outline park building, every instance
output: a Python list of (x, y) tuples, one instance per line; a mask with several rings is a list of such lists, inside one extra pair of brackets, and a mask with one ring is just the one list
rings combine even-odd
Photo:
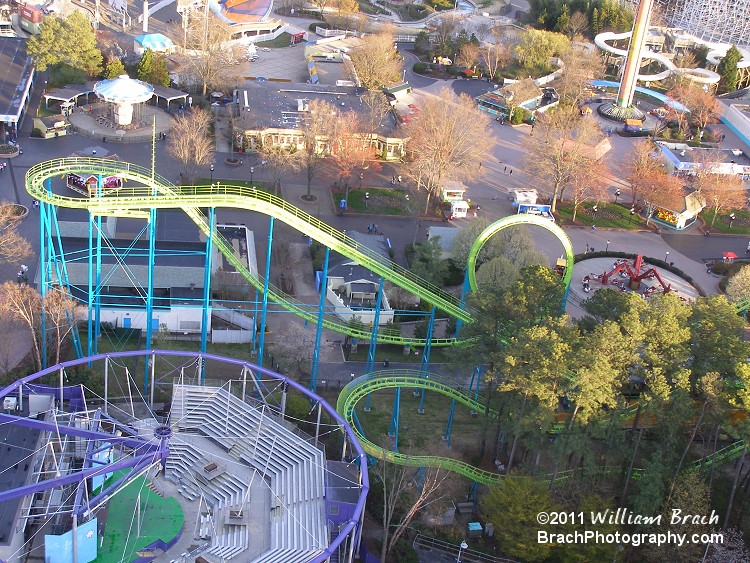
[[(91, 248), (89, 225), (77, 210), (61, 209), (58, 213), (57, 229), (59, 243), (51, 250), (47, 268), (53, 284), (66, 283), (70, 294), (80, 302), (93, 317), (93, 330), (109, 338), (124, 339), (138, 337), (147, 330), (148, 317), (147, 300), (152, 302), (151, 329), (162, 337), (197, 338), (202, 332), (206, 278), (206, 238), (180, 210), (161, 210), (158, 215), (154, 253), (153, 286), (150, 297), (148, 291), (149, 261), (149, 241), (145, 233), (147, 222), (141, 218), (109, 216), (101, 218), (102, 243)], [(211, 342), (252, 342), (255, 335), (255, 314), (247, 303), (251, 296), (249, 285), (223, 255), (212, 244), (210, 262), (209, 308), (206, 331)], [(217, 232), (232, 245), (236, 256), (245, 263), (251, 274), (258, 277), (253, 232), (241, 225), (217, 225)], [(82, 178), (78, 186), (71, 184), (70, 174), (67, 181), (71, 190), (82, 193), (86, 190), (87, 179)]]
[[(251, 43), (271, 40), (277, 37), (287, 29), (286, 22), (272, 16), (273, 0), (206, 0), (212, 13), (228, 26), (231, 34), (231, 39)], [(202, 0), (177, 0), (176, 10), (182, 19), (183, 28), (188, 26), (190, 19), (194, 14), (203, 12), (206, 6)]]
[(707, 169), (711, 174), (736, 175), (745, 180), (750, 179), (750, 159), (742, 149), (722, 149), (693, 147), (684, 143), (657, 141), (656, 144), (659, 149), (662, 160), (670, 171), (678, 175), (693, 176), (701, 169)]
[[(303, 130), (309, 114), (310, 102), (317, 99), (336, 105), (342, 112), (353, 110), (362, 116), (362, 123), (368, 123), (367, 108), (354, 88), (308, 84), (304, 85), (280, 84), (264, 81), (248, 83), (247, 87), (236, 91), (235, 99), (239, 114), (237, 126), (241, 132), (235, 141), (239, 149), (245, 151), (254, 151), (263, 146), (287, 146), (302, 150), (306, 147)], [(382, 160), (400, 160), (405, 154), (405, 135), (399, 128), (395, 115), (388, 111), (376, 131), (361, 131), (362, 137), (368, 140)], [(319, 152), (328, 153), (328, 138), (320, 135), (317, 141)]]
[(15, 139), (19, 124), (29, 104), (30, 94), (35, 75), (35, 71), (31, 57), (27, 53), (25, 39), (13, 37), (0, 37), (0, 90), (0, 143)]
[[(327, 301), (332, 305), (337, 316), (346, 321), (357, 319), (366, 325), (372, 325), (375, 319), (376, 303), (380, 282), (379, 276), (350, 258), (331, 251), (329, 259), (329, 265), (326, 292)], [(358, 246), (365, 247), (381, 257), (386, 263), (391, 261), (389, 254), (390, 243), (386, 236), (381, 233), (363, 233), (356, 231), (348, 231), (347, 236), (355, 241)], [(393, 323), (394, 313), (384, 290), (381, 300), (378, 325)], [(317, 284), (319, 290), (321, 276), (319, 272)]]

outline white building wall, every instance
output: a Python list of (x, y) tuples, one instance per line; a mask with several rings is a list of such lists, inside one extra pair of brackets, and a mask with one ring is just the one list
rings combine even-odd
[[(195, 307), (175, 307), (170, 310), (157, 310), (153, 312), (153, 319), (158, 321), (159, 328), (165, 324), (170, 332), (201, 333), (202, 309)], [(147, 330), (147, 316), (145, 310), (106, 309), (102, 307), (100, 315), (101, 322), (108, 322), (117, 327), (125, 327), (125, 318), (130, 318), (130, 328)], [(207, 330), (211, 331), (211, 317), (209, 313)]]

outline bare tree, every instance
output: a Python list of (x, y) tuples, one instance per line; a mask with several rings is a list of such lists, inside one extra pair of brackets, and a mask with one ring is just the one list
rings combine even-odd
[(557, 201), (562, 199), (565, 188), (571, 184), (585, 168), (593, 165), (597, 160), (593, 154), (594, 148), (602, 137), (595, 120), (582, 116), (575, 106), (564, 105), (557, 108), (555, 112), (546, 115), (544, 120), (537, 121), (535, 134), (525, 140), (526, 157), (524, 169), (530, 176), (547, 185), (551, 192), (552, 212), (556, 211)]
[(258, 154), (261, 159), (269, 171), (274, 191), (274, 195), (279, 195), (279, 190), (281, 186), (281, 177), (284, 172), (297, 172), (302, 166), (301, 152), (297, 151), (295, 146), (281, 145), (274, 145), (270, 141), (258, 147)]
[(489, 44), (481, 50), (480, 55), (481, 63), (490, 77), (496, 77), (500, 69), (508, 65), (512, 59), (512, 55), (505, 45), (498, 43), (493, 44)]
[(230, 41), (231, 35), (229, 26), (216, 17), (207, 8), (203, 10), (187, 9), (182, 14), (184, 55), (181, 60), (185, 67), (188, 74), (194, 77), (203, 96), (207, 94), (208, 88), (220, 89), (233, 86), (239, 81), (239, 67), (236, 63), (242, 59), (244, 53), (242, 48)]
[(473, 67), (478, 60), (480, 51), (479, 46), (474, 43), (470, 42), (461, 46), (457, 55), (457, 59), (456, 64), (468, 68)]
[(191, 184), (195, 182), (200, 168), (209, 164), (213, 161), (214, 153), (213, 143), (210, 135), (211, 129), (212, 116), (208, 111), (196, 108), (185, 114), (177, 117), (173, 120), (172, 131), (168, 137), (167, 152), (182, 164), (186, 183)]
[(492, 29), (490, 24), (486, 23), (481, 23), (475, 27), (474, 32), (475, 36), (479, 39), (480, 42), (484, 42), (487, 37), (489, 36)]
[(337, 108), (332, 104), (324, 100), (311, 100), (300, 130), (303, 140), (303, 147), (301, 157), (302, 167), (306, 170), (307, 192), (304, 198), (308, 200), (314, 199), (311, 193), (311, 184), (321, 161), (326, 155), (331, 138), (335, 131), (335, 123), (339, 115)]
[(567, 23), (562, 31), (571, 39), (587, 30), (589, 26), (589, 21), (587, 16), (579, 11), (575, 11), (570, 17)]
[(400, 80), (402, 64), (401, 57), (395, 47), (394, 37), (392, 33), (381, 32), (364, 37), (361, 45), (353, 49), (350, 53), (351, 60), (355, 68), (360, 84), (369, 90), (376, 90)]
[(386, 118), (391, 109), (391, 107), (382, 91), (378, 91), (368, 90), (360, 97), (360, 101), (363, 107), (363, 120), (367, 133), (376, 134)]
[(587, 201), (594, 201), (598, 204), (606, 190), (608, 183), (607, 177), (609, 170), (603, 159), (595, 160), (591, 159), (587, 166), (574, 170), (573, 174), (570, 179), (570, 186), (572, 195), (573, 209), (572, 221), (575, 222), (578, 210), (583, 202)]
[[(441, 487), (448, 474), (437, 469), (426, 469), (419, 490), (412, 477), (414, 469), (387, 463), (387, 453), (378, 462), (376, 466), (377, 474), (383, 485), (383, 541), (380, 560), (387, 561), (387, 554), (391, 551), (408, 527), (415, 516), (425, 509), (428, 505), (442, 499)], [(393, 523), (395, 514), (398, 509), (403, 509), (403, 515), (397, 523)]]
[(561, 98), (577, 105), (581, 103), (585, 97), (584, 91), (589, 87), (591, 79), (599, 78), (604, 75), (604, 62), (598, 51), (590, 52), (586, 49), (575, 47), (559, 56), (563, 66), (563, 71), (555, 84)]
[(377, 152), (373, 145), (371, 136), (368, 132), (364, 132), (364, 125), (358, 114), (354, 110), (339, 114), (334, 126), (335, 130), (329, 141), (329, 151), (332, 159), (338, 168), (340, 176), (340, 183), (345, 184), (347, 201), (350, 187), (349, 181), (355, 171), (363, 171), (365, 167), (376, 161)]
[(442, 17), (435, 26), (433, 30), (436, 34), (438, 46), (444, 45), (451, 39), (455, 32), (457, 27), (457, 20), (454, 18), (446, 17)]
[(29, 244), (18, 232), (18, 227), (22, 219), (17, 213), (21, 208), (13, 204), (6, 202), (0, 202), (0, 261), (9, 262), (18, 262), (28, 257), (31, 253), (31, 248)]
[(0, 309), (4, 316), (22, 324), (28, 328), (32, 335), (32, 351), (36, 371), (42, 370), (40, 324), (42, 306), (41, 296), (36, 290), (24, 284), (16, 284), (12, 282), (6, 282), (0, 288), (0, 294), (3, 298), (0, 302)]
[(698, 169), (694, 178), (693, 184), (696, 190), (705, 201), (705, 205), (713, 211), (710, 227), (714, 227), (719, 211), (743, 208), (747, 208), (747, 194), (744, 189), (744, 182), (735, 174), (726, 174), (718, 173), (716, 163), (721, 162), (719, 155), (713, 151), (706, 151), (698, 158)]
[(419, 118), (410, 123), (408, 129), (407, 155), (411, 161), (407, 173), (416, 183), (418, 189), (424, 189), (426, 193), (425, 212), (429, 209), (430, 198), (439, 193), (444, 181), (456, 176), (469, 181), (479, 173), (481, 162), (489, 158), (494, 144), (494, 138), (491, 133), (489, 116), (478, 109), (472, 99), (465, 95), (457, 96), (449, 89), (443, 88), (435, 95), (424, 97)]
[(48, 328), (47, 341), (47, 349), (49, 354), (54, 354), (54, 364), (60, 363), (61, 353), (65, 339), (71, 333), (78, 321), (82, 320), (84, 313), (84, 307), (58, 286), (46, 293), (42, 303)]

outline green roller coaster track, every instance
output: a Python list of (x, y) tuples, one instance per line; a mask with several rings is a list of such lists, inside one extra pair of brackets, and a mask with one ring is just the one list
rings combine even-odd
[[(455, 382), (434, 374), (420, 377), (420, 372), (413, 370), (398, 370), (376, 371), (353, 380), (342, 389), (337, 401), (336, 409), (351, 426), (366, 453), (376, 459), (406, 466), (439, 468), (460, 474), (476, 482), (488, 485), (497, 483), (504, 478), (503, 474), (482, 469), (452, 458), (436, 456), (424, 456), (408, 455), (385, 449), (368, 440), (354, 421), (356, 404), (370, 393), (381, 390), (408, 387), (435, 391), (478, 412), (484, 412), (485, 406), (482, 402), (472, 398), (470, 390), (456, 386)], [(705, 457), (695, 461), (692, 466), (696, 468), (707, 468), (712, 465), (726, 463), (738, 457), (744, 449), (744, 440), (739, 440)], [(558, 473), (555, 482), (566, 480), (579, 471), (575, 469)], [(641, 476), (644, 470), (636, 469), (634, 473), (635, 478)], [(619, 468), (602, 468), (603, 472), (619, 471)], [(490, 410), (490, 416), (496, 414), (495, 410)]]
[[(26, 188), (31, 197), (57, 206), (84, 209), (95, 215), (119, 215), (142, 216), (141, 211), (150, 208), (180, 208), (189, 216), (207, 237), (211, 226), (199, 207), (221, 207), (245, 209), (273, 216), (331, 249), (350, 258), (384, 278), (404, 288), (452, 316), (465, 321), (471, 321), (469, 314), (462, 309), (456, 297), (416, 276), (401, 266), (387, 259), (309, 214), (274, 195), (247, 187), (226, 185), (204, 186), (178, 186), (147, 168), (129, 163), (92, 158), (62, 158), (41, 162), (31, 167), (26, 174)], [(49, 192), (43, 184), (48, 179), (68, 173), (95, 174), (120, 177), (144, 185), (133, 187), (124, 187), (95, 198), (71, 197)], [(214, 230), (213, 243), (229, 263), (255, 287), (263, 290), (263, 281), (255, 276), (235, 253), (230, 243)], [(317, 313), (276, 287), (269, 285), (269, 297), (283, 308), (313, 323), (317, 323)], [(325, 317), (322, 326), (333, 331), (365, 340), (370, 338), (369, 330), (356, 328)], [(379, 330), (378, 342), (402, 345), (424, 345), (426, 340), (406, 337), (395, 331)], [(452, 337), (432, 340), (432, 346), (448, 346), (456, 342)]]

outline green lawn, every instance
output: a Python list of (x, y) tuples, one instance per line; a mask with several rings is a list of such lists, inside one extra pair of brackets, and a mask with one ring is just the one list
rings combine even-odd
[(268, 41), (260, 42), (256, 43), (257, 47), (261, 49), (265, 47), (270, 48), (278, 48), (289, 47), (291, 44), (291, 36), (288, 32), (284, 32), (274, 39)]
[[(349, 192), (349, 197), (347, 203), (347, 211), (375, 215), (388, 215), (411, 216), (412, 212), (409, 208), (407, 197), (408, 192), (392, 188), (369, 188), (365, 189), (351, 188)], [(331, 195), (337, 207), (339, 201), (347, 196), (344, 190), (334, 190)], [(369, 192), (369, 199), (365, 196)]]
[[(731, 234), (750, 234), (750, 213), (746, 210), (735, 210), (731, 211), (720, 211), (717, 216), (713, 226), (711, 228), (722, 233)], [(701, 213), (701, 217), (706, 221), (706, 225), (710, 226), (713, 220), (714, 214), (712, 210), (705, 210)], [(730, 213), (734, 213), (736, 220), (730, 221)]]
[[(118, 563), (122, 561), (132, 561), (138, 558), (137, 551), (159, 539), (166, 542), (176, 536), (182, 527), (184, 518), (182, 510), (176, 499), (170, 498), (161, 498), (152, 491), (145, 487), (146, 479), (141, 477), (132, 481), (109, 503), (106, 526), (96, 560), (97, 563)], [(141, 504), (141, 516), (140, 535), (137, 534), (137, 527), (135, 519), (137, 515), (136, 500), (140, 496)], [(113, 478), (119, 477), (124, 472), (118, 472)]]
[[(596, 225), (596, 227), (626, 229), (637, 229), (645, 226), (643, 219), (637, 214), (631, 216), (630, 211), (630, 207), (619, 204), (609, 203), (601, 203), (597, 206), (596, 219), (592, 210), (594, 203), (590, 202), (585, 202), (579, 206), (575, 224), (587, 226)], [(573, 206), (567, 203), (558, 206), (557, 211), (558, 219), (563, 225), (568, 224), (572, 224)]]
[[(403, 387), (400, 396), (399, 433), (399, 451), (416, 455), (436, 455), (461, 459), (470, 463), (475, 463), (473, 456), (482, 424), (482, 416), (471, 415), (469, 408), (457, 403), (455, 411), (451, 450), (444, 449), (445, 444), (442, 440), (451, 406), (451, 399), (433, 391), (425, 391), (424, 414), (417, 413), (422, 394), (414, 395), (414, 389)], [(381, 445), (390, 444), (386, 439), (390, 426), (396, 389), (377, 391), (371, 394), (371, 411), (365, 411), (366, 398), (357, 404), (357, 416), (368, 439)], [(479, 399), (483, 401), (481, 393)]]

